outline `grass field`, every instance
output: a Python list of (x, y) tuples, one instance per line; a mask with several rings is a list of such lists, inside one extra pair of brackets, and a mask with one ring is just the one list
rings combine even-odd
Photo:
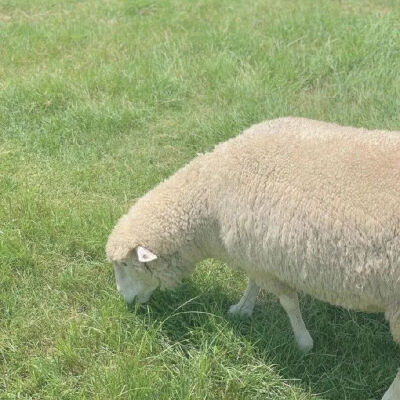
[(400, 3), (396, 0), (162, 0), (0, 0), (0, 399), (164, 399), (363, 400), (380, 398), (394, 377), (400, 357), (383, 316), (349, 312), (303, 296), (301, 308), (316, 345), (311, 354), (301, 356), (296, 349), (286, 315), (271, 296), (260, 297), (253, 318), (245, 321), (227, 319), (226, 310), (239, 298), (245, 286), (245, 278), (214, 260), (201, 263), (193, 276), (174, 292), (156, 292), (148, 305), (128, 309), (116, 293), (111, 266), (105, 261), (104, 244), (112, 226), (133, 201), (196, 155), (233, 136), (256, 121), (287, 115), (303, 116), (357, 126), (390, 129), (400, 129)]

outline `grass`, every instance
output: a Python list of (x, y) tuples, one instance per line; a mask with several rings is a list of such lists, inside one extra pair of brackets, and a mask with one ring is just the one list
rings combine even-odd
[(397, 0), (206, 0), (199, 2), (184, 0), (86, 0), (0, 0), (0, 399), (219, 399), (360, 400), (380, 398), (396, 373), (398, 353), (382, 316), (348, 312), (303, 296), (302, 309), (316, 345), (312, 353), (304, 356), (297, 352), (285, 313), (269, 295), (260, 298), (253, 319), (243, 321), (227, 319), (226, 309), (240, 297), (246, 279), (215, 260), (201, 263), (193, 277), (174, 292), (157, 292), (147, 306), (126, 309), (116, 292), (111, 267), (105, 262), (104, 249), (106, 238), (119, 215), (137, 198), (199, 153), (234, 135), (255, 122), (292, 114), (368, 128), (400, 129), (400, 8)]

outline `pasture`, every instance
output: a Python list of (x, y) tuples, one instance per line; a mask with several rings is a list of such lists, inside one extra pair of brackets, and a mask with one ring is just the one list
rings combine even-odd
[(304, 319), (314, 339), (315, 347), (307, 356), (298, 353), (286, 314), (271, 295), (261, 295), (251, 320), (230, 319), (225, 313), (240, 297), (247, 282), (243, 275), (214, 260), (205, 260), (177, 291), (156, 292), (146, 306), (126, 307), (116, 291), (112, 268), (105, 260), (104, 244), (116, 221), (136, 199), (194, 157), (256, 122), (281, 116), (301, 116), (368, 128), (400, 129), (400, 5), (397, 0), (161, 0), (0, 0), (0, 399), (168, 399), (356, 400), (379, 399), (392, 381), (400, 363), (399, 353), (382, 315), (349, 312), (303, 296), (301, 302)]

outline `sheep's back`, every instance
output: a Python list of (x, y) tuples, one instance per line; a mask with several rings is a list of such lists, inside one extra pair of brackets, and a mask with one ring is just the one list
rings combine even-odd
[(399, 237), (400, 221), (400, 132), (371, 131), (298, 118), (286, 118), (255, 125), (239, 136), (218, 146), (207, 158), (211, 173), (208, 179), (213, 191), (213, 207), (221, 229), (221, 237), (229, 255), (251, 271), (256, 272), (264, 271), (291, 285), (323, 300), (353, 308), (373, 310), (384, 307), (400, 289)]

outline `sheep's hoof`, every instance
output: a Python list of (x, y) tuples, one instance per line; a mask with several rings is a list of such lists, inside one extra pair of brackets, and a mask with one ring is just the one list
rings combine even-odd
[(312, 350), (313, 346), (313, 340), (309, 333), (307, 332), (301, 336), (296, 338), (297, 345), (300, 351), (304, 353), (307, 353)]
[(247, 318), (251, 316), (253, 311), (251, 308), (251, 310), (239, 304), (231, 305), (228, 311), (228, 314), (233, 316), (237, 316), (243, 318)]

